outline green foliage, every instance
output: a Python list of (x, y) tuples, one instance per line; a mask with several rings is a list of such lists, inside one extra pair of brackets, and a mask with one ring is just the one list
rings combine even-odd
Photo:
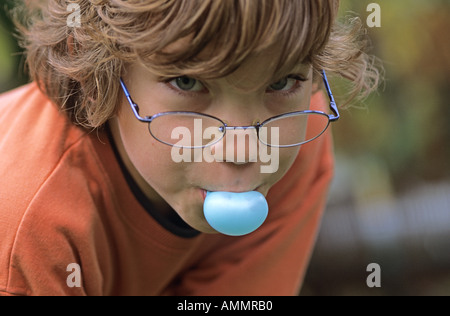
[(16, 33), (11, 16), (11, 11), (15, 3), (9, 0), (0, 0), (0, 92), (9, 90), (25, 83), (29, 80), (28, 79), (23, 70), (24, 62), (24, 57), (22, 49), (19, 46), (17, 42)]
[[(368, 28), (368, 34), (372, 41), (373, 53), (383, 60), (386, 72), (386, 79), (378, 94), (372, 96), (364, 102), (363, 109), (352, 108), (348, 111), (343, 111), (343, 118), (334, 128), (337, 151), (348, 157), (372, 155), (383, 161), (397, 191), (417, 181), (436, 181), (450, 178), (450, 110), (446, 101), (450, 95), (448, 87), (450, 80), (450, 42), (447, 31), (450, 27), (450, 1), (392, 1), (382, 0), (376, 2), (380, 5), (382, 23), (380, 28)], [(342, 0), (340, 15), (348, 15), (350, 10), (364, 21), (370, 12), (366, 12), (367, 5), (375, 1)]]

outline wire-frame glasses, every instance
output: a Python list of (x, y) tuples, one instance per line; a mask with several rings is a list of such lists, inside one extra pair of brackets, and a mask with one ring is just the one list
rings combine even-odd
[[(184, 111), (174, 111), (158, 113), (152, 116), (142, 117), (139, 113), (139, 107), (133, 100), (124, 82), (120, 79), (121, 86), (136, 118), (140, 121), (148, 124), (150, 134), (161, 143), (174, 147), (196, 149), (214, 145), (223, 139), (228, 131), (243, 131), (251, 137), (256, 136), (262, 144), (271, 147), (286, 148), (299, 146), (317, 139), (327, 130), (331, 122), (337, 121), (340, 117), (338, 109), (329, 85), (325, 71), (321, 71), (323, 82), (329, 98), (331, 114), (319, 111), (310, 110), (290, 112), (278, 115), (251, 126), (230, 126), (217, 117), (203, 113)], [(311, 126), (311, 130), (307, 132), (307, 126)]]

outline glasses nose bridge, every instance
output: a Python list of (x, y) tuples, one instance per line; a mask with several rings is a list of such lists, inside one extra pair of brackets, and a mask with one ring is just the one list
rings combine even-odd
[(257, 125), (239, 126), (231, 126), (227, 124), (225, 124), (225, 130), (231, 130), (235, 131), (237, 130), (241, 130), (245, 131), (249, 129), (256, 129), (258, 131), (260, 127), (260, 126), (259, 122)]
[(220, 157), (222, 157), (221, 161), (231, 162), (239, 164), (257, 161), (259, 137), (259, 125), (237, 126), (230, 126), (224, 123), (225, 132), (222, 138), (216, 143), (212, 144), (213, 152)]
[(225, 131), (225, 138), (226, 136), (226, 132), (229, 131), (237, 132), (241, 131), (245, 133), (246, 133), (250, 130), (253, 130), (253, 128), (256, 132), (257, 139), (259, 140), (259, 138), (261, 125), (259, 122), (254, 125), (233, 126), (227, 125), (229, 124), (224, 123)]

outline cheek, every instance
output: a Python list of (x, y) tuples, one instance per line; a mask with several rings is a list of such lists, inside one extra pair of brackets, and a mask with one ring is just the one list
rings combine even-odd
[(293, 164), (299, 152), (300, 148), (298, 147), (293, 147), (291, 148), (284, 148), (279, 150), (278, 154), (272, 154), (272, 158), (270, 163), (264, 163), (258, 167), (261, 168), (269, 168), (265, 170), (271, 170), (271, 168), (276, 168), (276, 172), (263, 173), (262, 176), (264, 184), (263, 193), (267, 194), (268, 190), (280, 180), (282, 179), (285, 174), (286, 174)]
[(291, 148), (286, 148), (280, 149), (279, 154), (279, 167), (278, 171), (274, 175), (274, 181), (277, 182), (284, 176), (291, 167), (293, 164), (299, 152), (300, 148), (301, 147), (293, 147)]
[(155, 144), (151, 139), (150, 141), (138, 144), (135, 147), (130, 153), (132, 161), (135, 166), (141, 174), (147, 181), (152, 178), (161, 174), (169, 175), (168, 171), (173, 168), (170, 159), (170, 150), (168, 154), (167, 149), (163, 147), (164, 145)]
[(148, 124), (139, 122), (135, 118), (125, 115), (120, 117), (119, 124), (123, 144), (130, 160), (133, 165), (146, 182), (156, 189), (163, 186), (166, 187), (174, 186), (174, 184), (179, 183), (178, 177), (180, 173), (180, 165), (173, 162), (171, 155), (171, 147), (163, 144), (154, 139), (149, 132), (148, 128)]

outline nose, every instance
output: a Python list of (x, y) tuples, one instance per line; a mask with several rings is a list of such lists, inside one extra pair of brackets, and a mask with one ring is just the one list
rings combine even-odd
[(230, 162), (239, 165), (257, 161), (258, 157), (258, 141), (257, 128), (254, 126), (247, 126), (243, 127), (226, 127), (226, 131), (225, 135), (221, 141), (213, 145), (210, 152), (214, 155), (216, 161), (223, 162)]

